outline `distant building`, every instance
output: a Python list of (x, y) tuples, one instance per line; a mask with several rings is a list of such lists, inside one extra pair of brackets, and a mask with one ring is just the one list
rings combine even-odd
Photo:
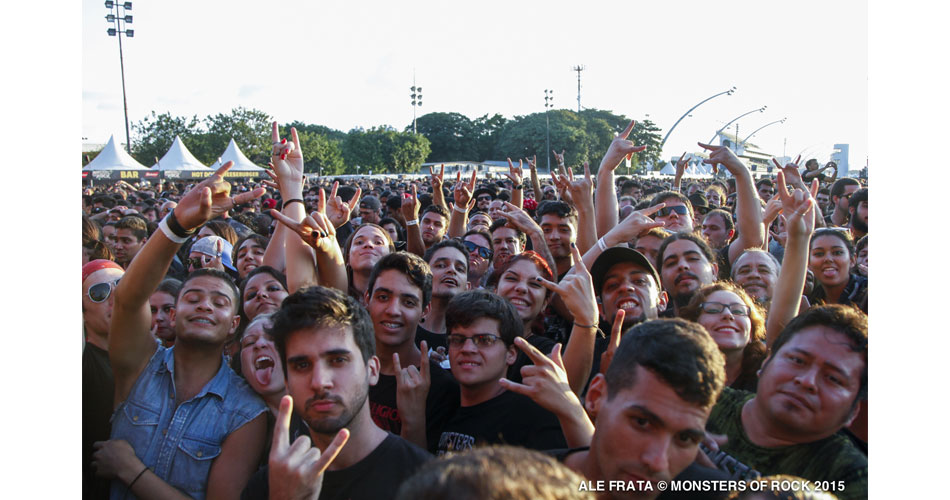
[(846, 177), (849, 176), (849, 144), (834, 144), (834, 149), (831, 155), (831, 161), (833, 161), (837, 164), (838, 178)]

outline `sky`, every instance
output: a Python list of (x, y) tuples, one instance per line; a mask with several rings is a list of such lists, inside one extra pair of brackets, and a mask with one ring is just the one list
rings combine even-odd
[[(577, 73), (571, 69), (581, 64), (581, 107), (605, 109), (634, 118), (648, 117), (666, 133), (681, 116), (700, 101), (735, 86), (736, 94), (719, 96), (698, 107), (674, 129), (660, 156), (665, 159), (700, 150), (696, 143), (709, 141), (724, 124), (747, 112), (767, 105), (765, 112), (749, 114), (727, 129), (743, 138), (759, 127), (786, 117), (787, 121), (765, 127), (749, 141), (768, 154), (829, 160), (834, 144), (850, 144), (850, 167), (856, 171), (868, 163), (868, 11), (863, 1), (750, 2), (585, 2), (536, 3), (487, 0), (458, 8), (455, 2), (353, 2), (141, 0), (132, 3), (134, 37), (122, 39), (130, 124), (141, 120), (152, 112), (186, 116), (225, 113), (238, 106), (261, 109), (282, 124), (297, 120), (343, 130), (388, 124), (401, 130), (412, 123), (411, 85), (422, 86), (423, 106), (416, 113), (459, 112), (471, 118), (497, 113), (510, 117), (544, 111), (544, 89), (554, 90), (556, 109), (577, 109)], [(105, 143), (111, 134), (125, 143), (118, 39), (107, 35), (106, 9), (102, 0), (82, 0), (82, 142)]]

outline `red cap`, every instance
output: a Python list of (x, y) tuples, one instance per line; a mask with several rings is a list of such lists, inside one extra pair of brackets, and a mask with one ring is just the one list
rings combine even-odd
[(99, 270), (112, 268), (124, 271), (122, 267), (113, 261), (105, 259), (98, 259), (89, 262), (82, 267), (82, 278), (83, 282), (93, 273)]
[(526, 210), (534, 210), (537, 208), (538, 204), (536, 200), (528, 198), (523, 200), (523, 208)]

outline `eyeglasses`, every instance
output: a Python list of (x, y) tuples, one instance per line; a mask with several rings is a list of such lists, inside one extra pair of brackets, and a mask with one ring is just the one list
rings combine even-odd
[(205, 258), (188, 258), (185, 262), (186, 267), (193, 267), (196, 269), (202, 268), (205, 264)]
[(684, 216), (688, 214), (688, 210), (686, 206), (680, 205), (675, 206), (667, 206), (660, 209), (656, 212), (656, 216), (662, 217), (667, 216), (674, 212), (679, 215)]
[(89, 287), (87, 291), (87, 295), (92, 302), (99, 303), (106, 301), (109, 297), (113, 289), (117, 285), (121, 278), (111, 282), (106, 282), (98, 283)]
[(491, 258), (492, 254), (491, 250), (485, 247), (480, 246), (470, 241), (464, 241), (463, 243), (470, 253), (477, 251), (478, 255), (483, 259), (487, 259)]
[(749, 309), (746, 305), (738, 303), (726, 304), (715, 302), (704, 302), (699, 305), (702, 311), (708, 314), (719, 314), (728, 308), (731, 314), (739, 316), (749, 316)]
[(474, 346), (478, 348), (483, 347), (489, 347), (502, 338), (491, 334), (476, 334), (470, 337), (459, 334), (447, 334), (447, 340), (449, 347), (461, 348), (467, 340), (472, 340)]
[(475, 199), (478, 201), (489, 201), (491, 200), (491, 196), (489, 195), (481, 195), (483, 196), (479, 196)]

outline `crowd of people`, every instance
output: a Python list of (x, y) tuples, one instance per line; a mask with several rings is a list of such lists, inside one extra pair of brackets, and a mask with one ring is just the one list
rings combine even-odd
[(753, 498), (865, 498), (867, 494), (867, 426), (868, 198), (866, 185), (814, 160), (775, 163), (775, 177), (759, 179), (728, 147), (701, 144), (716, 175), (684, 183), (685, 153), (672, 180), (616, 175), (620, 163), (645, 148), (628, 141), (633, 122), (611, 142), (595, 174), (587, 165), (570, 167), (555, 151), (558, 167), (547, 179), (538, 175), (535, 158), (510, 162), (507, 175), (495, 178), (437, 168), (421, 179), (307, 179), (295, 129), (282, 139), (274, 122), (272, 161), (264, 180), (224, 181), (230, 162), (203, 181), (83, 187), (83, 493), (87, 498)]

